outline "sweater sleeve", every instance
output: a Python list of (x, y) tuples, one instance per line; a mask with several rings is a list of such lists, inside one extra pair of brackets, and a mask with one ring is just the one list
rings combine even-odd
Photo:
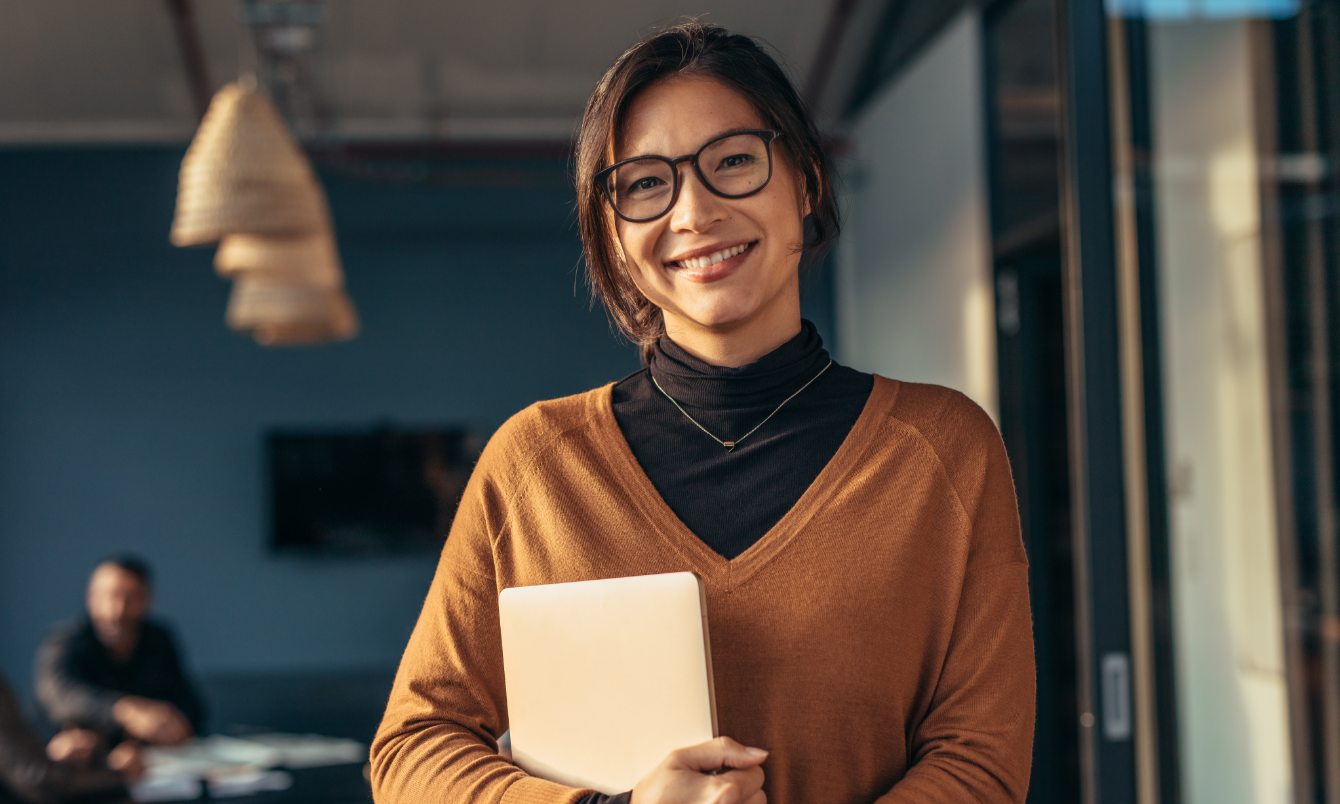
[(502, 431), (489, 444), (466, 489), (422, 611), (401, 662), (384, 718), (370, 750), (374, 799), (379, 803), (412, 804), (575, 804), (592, 790), (571, 788), (530, 776), (497, 752), (497, 740), (508, 727), (492, 539), (506, 518), (505, 495), (495, 475), (505, 475), (507, 467), (499, 457)]
[(878, 804), (901, 804), (974, 801), (1001, 804), (1025, 801), (1031, 765), (1036, 686), (1027, 569), (1014, 490), (1003, 442), (987, 415), (963, 399), (958, 412), (942, 423), (946, 437), (931, 439), (959, 497), (971, 534), (966, 568), (947, 653), (928, 711), (910, 734), (911, 767)]

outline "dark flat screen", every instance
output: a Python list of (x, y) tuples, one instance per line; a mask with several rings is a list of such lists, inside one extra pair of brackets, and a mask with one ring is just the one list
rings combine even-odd
[(272, 546), (278, 550), (351, 555), (419, 553), (440, 551), (479, 451), (479, 440), (466, 429), (414, 430), (381, 429), (366, 431), (324, 432), (272, 431), (266, 436), (271, 498)]

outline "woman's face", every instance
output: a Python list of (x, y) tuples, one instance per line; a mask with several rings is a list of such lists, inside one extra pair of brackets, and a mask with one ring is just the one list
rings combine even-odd
[[(724, 333), (756, 322), (794, 317), (799, 325), (798, 268), (807, 204), (795, 171), (774, 145), (772, 178), (763, 190), (746, 198), (725, 199), (707, 190), (687, 160), (679, 165), (681, 190), (673, 207), (662, 217), (643, 223), (630, 223), (614, 216), (617, 237), (632, 279), (644, 295), (665, 313), (667, 329), (673, 335), (686, 329)], [(694, 153), (712, 138), (738, 130), (767, 128), (751, 105), (733, 90), (710, 78), (689, 77), (664, 80), (643, 90), (630, 107), (616, 151), (616, 161), (643, 155), (675, 157)], [(723, 260), (721, 253), (742, 248), (742, 252)]]

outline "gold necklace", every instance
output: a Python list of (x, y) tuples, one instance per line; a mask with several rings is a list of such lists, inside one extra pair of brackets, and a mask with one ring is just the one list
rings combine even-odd
[(724, 447), (730, 453), (742, 441), (758, 429), (769, 420), (786, 404), (797, 396), (816, 380), (834, 363), (830, 358), (829, 363), (799, 389), (780, 403), (770, 414), (744, 435), (733, 441), (724, 441), (713, 434), (686, 412), (678, 402), (660, 386), (654, 375), (649, 371), (653, 382), (661, 393), (666, 396), (685, 417), (701, 430)]

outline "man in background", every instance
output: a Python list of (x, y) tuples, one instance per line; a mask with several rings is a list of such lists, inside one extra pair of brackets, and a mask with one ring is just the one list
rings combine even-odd
[(184, 674), (172, 636), (164, 626), (147, 619), (153, 603), (151, 570), (146, 562), (132, 556), (117, 556), (101, 561), (92, 574), (86, 592), (87, 616), (56, 627), (41, 646), (35, 666), (37, 697), (47, 717), (62, 730), (48, 745), (47, 754), (55, 761), (79, 762), (126, 739), (154, 745), (174, 745), (185, 741), (201, 728), (204, 710), (192, 684)]

